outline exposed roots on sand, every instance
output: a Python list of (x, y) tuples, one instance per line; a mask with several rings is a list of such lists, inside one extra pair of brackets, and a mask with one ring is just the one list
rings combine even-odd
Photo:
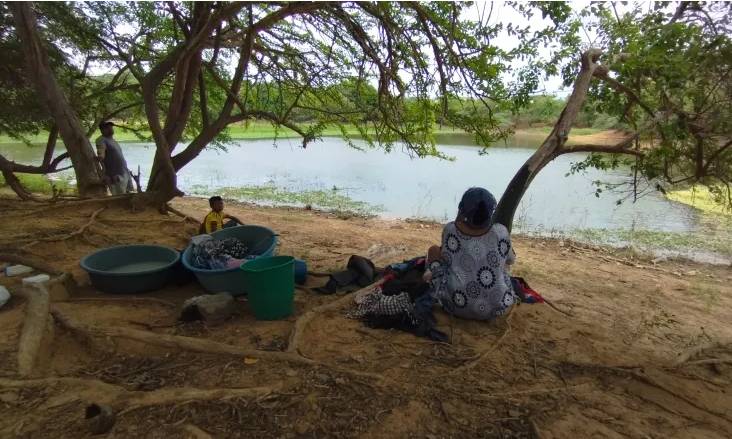
[(361, 292), (368, 291), (374, 288), (375, 283), (353, 293), (347, 294), (338, 299), (314, 308), (308, 311), (297, 319), (290, 335), (287, 350), (287, 352), (303, 355), (300, 349), (302, 342), (303, 335), (307, 327), (315, 317), (326, 312), (338, 309), (352, 301)]
[(76, 230), (67, 234), (40, 238), (33, 241), (27, 244), (22, 247), (24, 249), (31, 247), (41, 242), (47, 242), (62, 241), (70, 239), (79, 236), (83, 235), (88, 228), (93, 224), (100, 213), (106, 209), (106, 205), (94, 211), (90, 217), (89, 220)]
[(108, 337), (116, 339), (124, 339), (146, 343), (155, 346), (193, 352), (243, 357), (291, 363), (311, 367), (322, 367), (340, 373), (365, 380), (373, 385), (377, 385), (384, 379), (382, 375), (337, 367), (306, 358), (296, 353), (269, 351), (242, 348), (205, 339), (165, 334), (128, 328), (111, 326), (91, 326), (70, 319), (58, 310), (52, 308), (51, 312), (54, 318), (59, 325), (86, 338), (93, 337)]
[(500, 337), (486, 350), (473, 359), (452, 371), (453, 375), (461, 374), (476, 367), (479, 364), (498, 347), (501, 345), (510, 332), (511, 328), (510, 322), (516, 307), (514, 305), (505, 317), (504, 322), (506, 326), (504, 331)]
[(572, 368), (579, 370), (589, 371), (597, 373), (617, 375), (626, 378), (631, 378), (649, 386), (656, 388), (687, 404), (696, 409), (720, 419), (724, 420), (728, 423), (732, 423), (732, 418), (728, 414), (715, 411), (701, 405), (697, 402), (659, 382), (650, 376), (644, 373), (641, 366), (612, 366), (590, 363), (562, 362), (559, 367)]
[(39, 258), (21, 255), (16, 253), (0, 252), (0, 261), (29, 266), (30, 267), (42, 272), (52, 275), (63, 275), (63, 273), (53, 266), (48, 264)]
[(109, 405), (122, 414), (143, 407), (166, 405), (194, 401), (202, 401), (223, 400), (235, 398), (260, 398), (280, 390), (280, 385), (248, 388), (225, 388), (207, 389), (185, 388), (164, 388), (152, 391), (129, 391), (119, 386), (94, 379), (62, 377), (50, 377), (38, 379), (18, 380), (0, 378), (0, 387), (7, 388), (44, 388), (60, 386), (73, 388), (73, 392), (59, 392), (58, 396), (50, 398), (44, 403), (44, 408), (48, 409), (77, 401)]

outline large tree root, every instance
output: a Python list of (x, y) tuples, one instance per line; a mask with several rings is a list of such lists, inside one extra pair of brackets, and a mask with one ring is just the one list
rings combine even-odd
[(52, 275), (62, 275), (64, 273), (42, 261), (13, 253), (8, 253), (0, 252), (0, 261), (9, 262), (9, 263), (25, 265), (35, 269), (35, 270)]
[(628, 378), (632, 378), (640, 382), (649, 386), (654, 387), (682, 401), (696, 409), (726, 421), (732, 423), (732, 419), (728, 414), (717, 412), (703, 406), (691, 399), (671, 389), (647, 375), (639, 371), (640, 367), (626, 367), (610, 366), (599, 364), (587, 363), (562, 362), (561, 366), (573, 367), (579, 369), (598, 371), (604, 374), (610, 373)]
[(193, 224), (200, 225), (200, 221), (197, 220), (174, 208), (168, 204), (166, 207), (167, 211), (174, 214), (184, 219), (182, 220)]
[(91, 297), (71, 298), (65, 301), (67, 303), (83, 303), (88, 302), (93, 303), (93, 302), (124, 305), (137, 303), (144, 304), (148, 304), (160, 306), (164, 306), (170, 308), (178, 308), (177, 304), (165, 300), (151, 297), (135, 297), (131, 296), (129, 297)]
[(697, 346), (694, 347), (680, 354), (676, 359), (674, 363), (675, 366), (680, 366), (692, 359), (700, 355), (706, 351), (715, 349), (724, 348), (732, 346), (732, 341), (728, 341), (724, 342), (714, 342)]
[(314, 308), (308, 311), (298, 318), (295, 323), (288, 342), (287, 352), (293, 353), (297, 353), (301, 355), (300, 348), (304, 334), (306, 328), (313, 319), (318, 315), (328, 311), (340, 309), (344, 305), (353, 301), (354, 297), (361, 292), (373, 289), (376, 284), (372, 284), (362, 289), (352, 293), (347, 294), (338, 299), (323, 305)]
[(27, 300), (25, 311), (25, 319), (19, 340), (17, 357), (18, 369), (18, 373), (22, 376), (27, 376), (32, 375), (40, 353), (43, 347), (48, 345), (51, 341), (53, 336), (53, 326), (49, 315), (50, 299), (48, 292), (42, 285), (41, 287), (25, 290), (21, 295), (25, 296)]
[(209, 401), (239, 398), (258, 398), (279, 390), (280, 385), (249, 388), (219, 388), (209, 389), (187, 388), (164, 388), (153, 391), (129, 391), (119, 386), (94, 379), (90, 379), (63, 377), (51, 377), (42, 379), (18, 380), (0, 378), (0, 388), (46, 388), (58, 386), (65, 386), (68, 390), (48, 399), (40, 408), (48, 409), (65, 405), (79, 400), (90, 403), (106, 404), (124, 413), (144, 407), (161, 406), (191, 401)]
[(86, 337), (106, 337), (136, 341), (155, 346), (193, 352), (255, 358), (274, 361), (283, 361), (310, 367), (322, 367), (342, 374), (365, 379), (377, 385), (384, 378), (382, 375), (342, 368), (306, 358), (295, 353), (285, 352), (265, 351), (253, 349), (248, 349), (217, 342), (210, 340), (191, 337), (177, 336), (121, 327), (109, 326), (96, 326), (86, 325), (69, 318), (56, 309), (52, 309), (51, 313), (58, 324), (67, 329)]
[(513, 315), (514, 310), (517, 306), (512, 306), (509, 312), (505, 319), (506, 328), (502, 335), (486, 350), (470, 361), (455, 369), (451, 373), (455, 375), (461, 374), (476, 367), (478, 365), (488, 356), (503, 342), (510, 332), (511, 328), (510, 322)]

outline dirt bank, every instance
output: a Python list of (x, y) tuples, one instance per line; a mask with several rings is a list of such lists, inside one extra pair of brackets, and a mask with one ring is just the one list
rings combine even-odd
[[(568, 242), (515, 238), (518, 260), (515, 270), (569, 316), (542, 305), (521, 305), (506, 318), (489, 324), (452, 319), (438, 311), (439, 326), (452, 336), (451, 344), (438, 344), (403, 333), (370, 329), (343, 316), (343, 306), (318, 308), (343, 298), (297, 291), (295, 316), (281, 322), (255, 322), (244, 300), (237, 316), (219, 325), (175, 324), (176, 304), (202, 291), (196, 284), (174, 286), (143, 296), (154, 300), (104, 297), (90, 289), (77, 261), (94, 248), (123, 243), (155, 242), (182, 248), (197, 226), (176, 216), (163, 217), (152, 211), (131, 212), (128, 206), (91, 203), (49, 207), (0, 199), (0, 253), (20, 254), (72, 273), (78, 285), (71, 300), (52, 304), (57, 315), (53, 345), (44, 350), (35, 378), (18, 377), (15, 357), (27, 302), (16, 296), (0, 312), (0, 437), (85, 437), (84, 408), (89, 401), (111, 404), (119, 413), (110, 437), (349, 437), (544, 437), (728, 437), (732, 427), (732, 350), (729, 345), (707, 349), (676, 364), (701, 346), (732, 341), (732, 273), (729, 268), (674, 261), (655, 264), (623, 252), (579, 246)], [(418, 255), (439, 239), (440, 225), (355, 218), (345, 219), (310, 211), (231, 205), (228, 210), (246, 222), (270, 226), (281, 234), (280, 254), (290, 254), (308, 261), (312, 270), (323, 271), (342, 267), (350, 254), (363, 254), (381, 265)], [(182, 199), (172, 205), (196, 219), (207, 211), (206, 200)], [(287, 353), (290, 336), (303, 315), (314, 316), (302, 329), (298, 351)], [(0, 277), (0, 282), (17, 292), (19, 280)], [(207, 352), (194, 342), (203, 339), (213, 352)], [(323, 278), (310, 278), (309, 287), (323, 282)]]

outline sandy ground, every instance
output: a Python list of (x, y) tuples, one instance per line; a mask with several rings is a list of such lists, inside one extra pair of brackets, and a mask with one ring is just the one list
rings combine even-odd
[[(679, 261), (653, 262), (623, 251), (587, 247), (569, 242), (514, 238), (518, 259), (514, 270), (566, 314), (541, 304), (517, 306), (509, 317), (488, 324), (454, 319), (437, 310), (440, 328), (451, 335), (451, 343), (435, 343), (401, 332), (370, 329), (344, 316), (345, 306), (317, 313), (304, 330), (296, 362), (284, 352), (296, 321), (309, 311), (342, 298), (298, 289), (295, 315), (280, 322), (257, 322), (243, 300), (236, 316), (218, 325), (176, 324), (177, 306), (185, 299), (203, 292), (196, 283), (170, 287), (140, 297), (162, 299), (157, 302), (105, 296), (94, 291), (77, 265), (80, 257), (97, 248), (121, 243), (152, 242), (183, 248), (197, 226), (176, 216), (164, 217), (153, 211), (132, 212), (127, 206), (108, 205), (83, 232), (70, 238), (103, 204), (67, 204), (50, 207), (1, 199), (0, 253), (21, 254), (73, 274), (77, 285), (70, 300), (52, 303), (57, 312), (93, 327), (113, 326), (158, 334), (186, 336), (253, 350), (251, 356), (200, 353), (108, 336), (90, 336), (55, 326), (53, 343), (43, 351), (34, 378), (19, 378), (15, 359), (27, 302), (15, 295), (0, 312), (0, 437), (86, 437), (84, 407), (91, 402), (108, 403), (118, 410), (116, 422), (107, 437), (422, 437), (542, 437), (724, 438), (732, 429), (732, 275), (730, 268)], [(312, 211), (229, 205), (227, 210), (248, 223), (267, 225), (280, 233), (279, 253), (304, 258), (315, 272), (342, 268), (350, 254), (362, 254), (382, 265), (413, 257), (440, 239), (439, 224), (339, 217)], [(196, 219), (208, 211), (205, 199), (181, 199), (172, 205)], [(17, 292), (19, 279), (0, 277), (0, 283)], [(679, 358), (710, 345), (679, 366)], [(308, 287), (323, 284), (324, 278), (310, 277)]]

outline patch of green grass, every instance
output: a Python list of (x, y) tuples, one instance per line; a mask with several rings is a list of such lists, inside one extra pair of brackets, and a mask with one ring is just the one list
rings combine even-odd
[(732, 208), (722, 203), (715, 201), (714, 196), (706, 186), (698, 185), (685, 189), (670, 191), (666, 194), (668, 199), (689, 205), (705, 213), (732, 217)]
[(376, 206), (363, 202), (354, 200), (336, 188), (329, 190), (317, 190), (293, 191), (273, 185), (265, 185), (261, 186), (227, 187), (213, 190), (205, 186), (195, 186), (191, 189), (191, 193), (197, 195), (209, 195), (214, 192), (222, 197), (245, 201), (270, 203), (274, 205), (309, 206), (324, 210), (336, 212), (340, 215), (349, 216), (355, 215), (364, 216), (372, 216), (383, 210), (383, 206)]
[[(76, 191), (76, 187), (71, 182), (71, 177), (65, 178), (49, 179), (46, 175), (36, 174), (16, 174), (18, 178), (25, 188), (31, 193), (53, 195), (55, 189), (64, 193), (72, 193)], [(7, 187), (7, 184), (4, 178), (0, 174), (0, 187)]]
[(665, 249), (682, 251), (687, 250), (693, 250), (717, 253), (724, 256), (732, 257), (732, 237), (729, 233), (713, 236), (708, 234), (665, 232), (660, 231), (640, 230), (581, 229), (573, 232), (574, 236), (582, 240), (597, 243), (624, 244), (641, 248)]

